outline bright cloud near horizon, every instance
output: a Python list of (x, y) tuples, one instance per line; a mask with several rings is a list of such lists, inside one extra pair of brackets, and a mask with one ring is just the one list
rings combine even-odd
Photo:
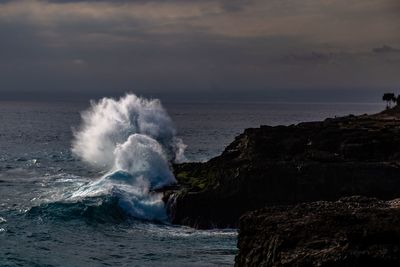
[(400, 2), (396, 0), (186, 0), (80, 1), (0, 0), (0, 92), (105, 92), (137, 90), (143, 93), (164, 92), (200, 93), (204, 91), (227, 92), (266, 91), (274, 89), (307, 89), (396, 88), (400, 86)]

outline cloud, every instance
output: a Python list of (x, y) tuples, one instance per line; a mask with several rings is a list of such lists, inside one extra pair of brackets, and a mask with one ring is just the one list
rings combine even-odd
[(398, 61), (394, 60), (400, 46), (400, 20), (398, 14), (400, 3), (396, 0), (329, 0), (325, 1), (311, 0), (298, 1), (290, 0), (170, 0), (99, 1), (35, 0), (0, 1), (0, 33), (2, 37), (0, 44), (0, 71), (5, 75), (0, 81), (0, 90), (104, 90), (124, 90), (136, 88), (150, 92), (160, 90), (196, 91), (218, 89), (227, 91), (234, 90), (277, 88), (356, 86), (400, 83), (398, 76), (395, 71), (399, 66)]
[(394, 48), (390, 46), (386, 45), (384, 45), (381, 47), (374, 48), (371, 50), (375, 53), (379, 53), (377, 54), (384, 53), (382, 54), (395, 53), (400, 53), (400, 49)]
[[(384, 61), (393, 62), (397, 62), (400, 58), (400, 50), (387, 45), (382, 45), (382, 46), (370, 49), (362, 50), (363, 49), (344, 50), (336, 51), (329, 48), (324, 50), (300, 53), (294, 54), (284, 55), (281, 59), (281, 63), (288, 64), (314, 64), (318, 65), (323, 64), (338, 64), (336, 65), (345, 64), (353, 64), (358, 61), (361, 64), (365, 64), (374, 60), (379, 61), (381, 65), (384, 64)], [(388, 56), (383, 58), (382, 59), (381, 55)]]

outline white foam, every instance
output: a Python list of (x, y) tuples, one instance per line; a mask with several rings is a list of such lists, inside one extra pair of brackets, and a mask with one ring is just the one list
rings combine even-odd
[(97, 102), (91, 101), (91, 108), (82, 113), (82, 125), (80, 129), (74, 132), (75, 139), (73, 142), (72, 151), (77, 155), (90, 164), (110, 169), (114, 166), (115, 160), (114, 151), (118, 144), (122, 144), (127, 141), (130, 135), (135, 134), (141, 134), (149, 137), (157, 141), (163, 148), (167, 158), (171, 161), (179, 160), (183, 160), (183, 154), (184, 146), (181, 140), (175, 137), (176, 131), (170, 118), (162, 106), (159, 100), (147, 100), (136, 96), (132, 94), (128, 94), (118, 100), (110, 98), (104, 98)]
[(72, 152), (88, 163), (104, 170), (108, 170), (108, 173), (98, 180), (82, 187), (71, 195), (72, 199), (109, 194), (118, 194), (120, 207), (127, 213), (138, 218), (149, 219), (166, 220), (166, 215), (161, 195), (150, 191), (175, 182), (170, 166), (171, 162), (184, 160), (183, 154), (185, 146), (181, 140), (176, 137), (176, 132), (170, 118), (162, 106), (159, 100), (147, 100), (128, 93), (127, 95), (117, 100), (110, 98), (104, 98), (97, 102), (91, 102), (91, 109), (82, 113), (82, 127), (74, 133), (75, 138), (72, 148)]

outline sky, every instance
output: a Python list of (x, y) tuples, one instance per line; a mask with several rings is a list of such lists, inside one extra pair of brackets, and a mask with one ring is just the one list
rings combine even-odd
[(144, 95), (178, 99), (263, 99), (267, 100), (314, 99), (361, 99), (372, 100), (385, 91), (400, 91), (400, 0), (146, 0), (82, 1), (0, 0), (0, 99), (35, 97), (64, 97), (114, 95), (129, 91)]

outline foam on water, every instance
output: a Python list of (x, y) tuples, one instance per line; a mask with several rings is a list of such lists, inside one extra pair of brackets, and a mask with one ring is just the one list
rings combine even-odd
[(104, 98), (97, 102), (91, 102), (91, 108), (82, 113), (82, 124), (79, 130), (75, 131), (72, 149), (73, 153), (89, 164), (107, 172), (103, 177), (82, 187), (71, 195), (68, 200), (79, 200), (89, 197), (107, 196), (111, 195), (118, 198), (118, 206), (128, 215), (142, 219), (151, 220), (166, 220), (167, 218), (161, 194), (156, 193), (152, 190), (174, 183), (175, 179), (170, 168), (171, 162), (184, 160), (183, 154), (185, 146), (181, 140), (176, 137), (176, 131), (170, 118), (162, 106), (159, 100), (147, 100), (128, 93), (127, 95), (117, 100), (110, 98)]

